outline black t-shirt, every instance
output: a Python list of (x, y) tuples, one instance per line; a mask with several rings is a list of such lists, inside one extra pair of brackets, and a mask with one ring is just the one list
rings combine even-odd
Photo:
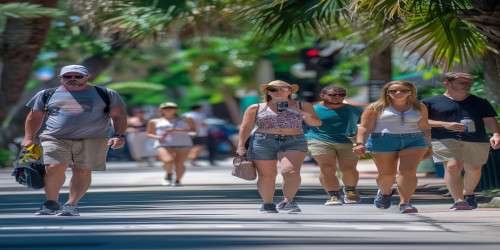
[(496, 117), (496, 112), (490, 103), (486, 100), (473, 95), (468, 96), (464, 101), (457, 101), (442, 95), (426, 98), (423, 102), (427, 107), (429, 114), (429, 120), (452, 122), (460, 122), (463, 118), (468, 118), (474, 121), (475, 128), (475, 132), (454, 132), (441, 127), (433, 127), (431, 131), (433, 139), (454, 139), (472, 142), (488, 142), (489, 138), (486, 134), (483, 118), (488, 117)]

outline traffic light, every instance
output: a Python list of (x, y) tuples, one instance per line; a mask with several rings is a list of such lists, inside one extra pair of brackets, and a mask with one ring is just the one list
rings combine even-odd
[(301, 57), (304, 64), (306, 70), (325, 71), (331, 69), (336, 63), (336, 56), (340, 53), (340, 49), (336, 50), (327, 50), (321, 47), (315, 47), (313, 48), (306, 48), (301, 51)]

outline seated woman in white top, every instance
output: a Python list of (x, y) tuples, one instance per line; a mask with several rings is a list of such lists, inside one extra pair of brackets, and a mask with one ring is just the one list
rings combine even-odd
[[(148, 122), (147, 129), (148, 137), (155, 139), (155, 148), (157, 149), (158, 157), (164, 164), (164, 168), (166, 172), (165, 178), (163, 180), (163, 185), (168, 185), (179, 186), (185, 171), (185, 167), (184, 163), (193, 145), (190, 133), (196, 131), (195, 124), (191, 118), (183, 117), (178, 117), (177, 112), (178, 108), (177, 104), (171, 102), (161, 103), (159, 107), (161, 114), (160, 118), (153, 119)], [(175, 181), (173, 183), (173, 169), (175, 165)]]
[(397, 187), (400, 197), (400, 213), (416, 213), (417, 209), (409, 203), (417, 185), (416, 169), (418, 164), (429, 149), (430, 143), (430, 127), (428, 123), (428, 116), (426, 106), (416, 99), (416, 88), (412, 83), (401, 81), (393, 81), (386, 84), (381, 91), (381, 97), (375, 102), (369, 105), (362, 115), (361, 120), (353, 150), (359, 154), (365, 154), (365, 138), (369, 135), (366, 145), (366, 149), (372, 152), (374, 160), (378, 170), (377, 182), (379, 189), (374, 201), (375, 207), (386, 209), (391, 206), (392, 186), (397, 172)]

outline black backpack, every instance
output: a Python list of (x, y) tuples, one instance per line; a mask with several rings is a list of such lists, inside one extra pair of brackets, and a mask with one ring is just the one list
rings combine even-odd
[(11, 175), (15, 177), (16, 182), (29, 188), (38, 189), (43, 188), (44, 186), (45, 166), (42, 161), (41, 152), (41, 147), (38, 145), (33, 145), (27, 148), (24, 148), (20, 151), (18, 156), (14, 163), (14, 169)]
[[(106, 105), (104, 109), (104, 113), (108, 114), (110, 110), (110, 99), (109, 95), (107, 91), (104, 87), (98, 86), (94, 86), (94, 87), (101, 98), (105, 103)], [(42, 101), (44, 105), (44, 111), (48, 111), (48, 103), (50, 99), (55, 92), (57, 88), (58, 87), (53, 88), (45, 89), (42, 95)]]

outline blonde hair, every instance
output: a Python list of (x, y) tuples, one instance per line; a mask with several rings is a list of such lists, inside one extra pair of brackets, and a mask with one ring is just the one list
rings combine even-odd
[[(286, 85), (287, 88), (288, 86), (291, 90), (292, 89), (292, 85), (289, 83), (282, 80), (274, 80), (266, 84), (266, 86)], [(264, 87), (264, 89), (262, 92), (262, 98), (263, 102), (268, 102), (272, 100), (272, 98), (268, 93), (266, 89)], [(292, 94), (294, 93), (291, 93), (288, 97), (288, 99), (292, 99)]]
[(396, 85), (402, 85), (409, 88), (411, 92), (407, 99), (408, 104), (417, 110), (421, 111), (421, 102), (417, 98), (417, 91), (415, 86), (413, 83), (405, 81), (392, 81), (385, 84), (381, 90), (380, 96), (378, 100), (370, 104), (368, 108), (374, 110), (380, 114), (383, 110), (391, 105), (391, 99), (388, 94), (388, 90), (391, 86)]

